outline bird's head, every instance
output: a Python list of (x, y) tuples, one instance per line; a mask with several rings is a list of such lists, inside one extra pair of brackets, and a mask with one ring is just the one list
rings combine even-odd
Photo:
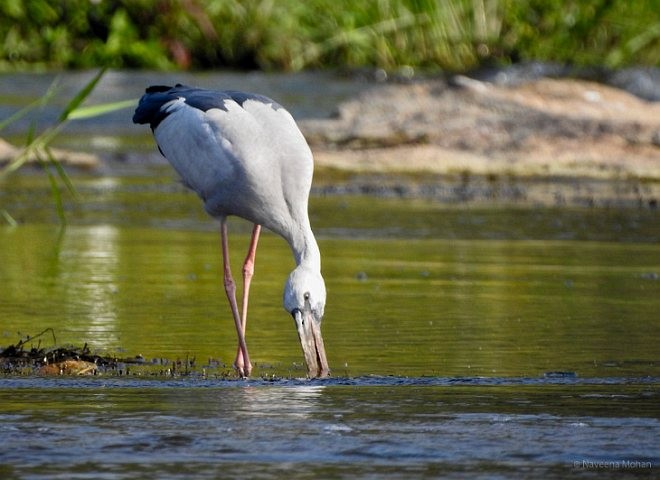
[(326, 356), (321, 330), (321, 325), (326, 298), (326, 293), (324, 281), (320, 273), (311, 269), (300, 266), (291, 272), (286, 283), (284, 293), (284, 307), (293, 317), (303, 352), (308, 371), (309, 377), (326, 377), (329, 373), (329, 368)]

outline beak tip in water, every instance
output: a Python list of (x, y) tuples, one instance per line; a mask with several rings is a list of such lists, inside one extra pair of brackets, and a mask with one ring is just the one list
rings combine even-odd
[(320, 328), (320, 319), (313, 317), (311, 310), (304, 311), (296, 310), (293, 315), (302, 349), (305, 363), (307, 367), (307, 374), (309, 378), (323, 378), (329, 376), (330, 372), (327, 359), (323, 340)]

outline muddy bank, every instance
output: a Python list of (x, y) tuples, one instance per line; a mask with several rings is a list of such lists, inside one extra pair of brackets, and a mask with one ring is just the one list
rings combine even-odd
[(660, 179), (660, 103), (644, 101), (625, 92), (596, 83), (574, 80), (543, 79), (512, 87), (500, 86), (464, 77), (454, 77), (451, 84), (437, 80), (405, 85), (392, 85), (377, 87), (358, 98), (339, 106), (336, 118), (301, 122), (304, 133), (315, 150), (318, 164), (358, 171), (423, 171), (442, 174), (468, 171), (473, 174), (508, 174), (524, 176), (589, 176), (597, 178), (610, 178), (625, 175), (656, 180)]
[[(508, 86), (457, 76), (448, 81), (430, 80), (410, 84), (378, 86), (355, 99), (340, 105), (334, 118), (302, 121), (301, 126), (315, 153), (320, 190), (379, 191), (391, 194), (432, 196), (447, 201), (526, 201), (557, 204), (605, 204), (655, 206), (660, 190), (660, 103), (644, 100), (616, 88), (584, 80), (543, 78)], [(333, 177), (345, 179), (333, 187), (324, 186)]]

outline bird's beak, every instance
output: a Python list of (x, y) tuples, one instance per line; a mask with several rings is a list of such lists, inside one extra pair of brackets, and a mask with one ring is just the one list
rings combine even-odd
[(308, 371), (308, 377), (325, 377), (329, 375), (329, 368), (326, 356), (323, 339), (321, 333), (321, 319), (317, 317), (307, 304), (303, 310), (295, 309), (292, 313), (296, 326)]

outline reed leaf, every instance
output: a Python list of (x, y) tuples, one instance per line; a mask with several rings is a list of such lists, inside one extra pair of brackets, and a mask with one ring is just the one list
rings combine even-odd
[(59, 84), (59, 77), (56, 77), (50, 85), (45, 94), (36, 100), (19, 110), (0, 122), (0, 131), (9, 125), (19, 120), (32, 111), (45, 105), (51, 100), (57, 91)]
[(135, 107), (137, 103), (138, 99), (131, 99), (127, 100), (100, 104), (77, 108), (69, 113), (68, 120), (78, 120), (100, 116), (119, 110), (128, 108)]
[(18, 222), (4, 209), (0, 209), (0, 214), (5, 220), (9, 226), (14, 227), (18, 226)]
[[(58, 118), (55, 124), (36, 135), (36, 127), (34, 122), (28, 131), (25, 146), (21, 153), (0, 171), (0, 181), (24, 165), (30, 158), (34, 157), (47, 174), (51, 189), (52, 196), (58, 217), (62, 225), (66, 225), (66, 219), (62, 194), (58, 179), (62, 182), (74, 199), (79, 199), (78, 194), (70, 178), (61, 164), (55, 157), (48, 146), (70, 120), (79, 120), (101, 115), (124, 108), (128, 108), (135, 105), (135, 100), (129, 100), (84, 107), (80, 105), (86, 100), (106, 72), (106, 68), (102, 68), (93, 77), (68, 103)], [(41, 99), (32, 103), (11, 117), (13, 122), (27, 113), (50, 100), (54, 94), (56, 82), (55, 81)], [(17, 224), (8, 212), (3, 211), (2, 215), (9, 224)]]
[(51, 151), (49, 147), (45, 147), (44, 150), (50, 163), (55, 169), (62, 182), (75, 200), (80, 198), (78, 193), (61, 163), (54, 156)]
[(65, 122), (69, 117), (69, 115), (81, 105), (92, 92), (107, 70), (107, 66), (100, 69), (94, 77), (88, 83), (67, 105), (61, 114), (58, 120), (59, 123)]
[[(27, 143), (21, 153), (0, 171), (0, 181), (11, 173), (17, 170), (25, 164), (29, 158), (34, 156), (47, 147), (52, 140), (56, 137), (66, 124), (70, 116), (79, 109), (83, 111), (83, 115), (78, 114), (78, 118), (88, 118), (92, 116), (87, 107), (80, 107), (81, 103), (88, 97), (100, 80), (107, 69), (103, 67), (66, 106), (60, 115), (56, 124), (46, 129), (40, 134), (36, 136), (29, 134)], [(52, 96), (48, 91), (45, 95)]]
[[(55, 205), (55, 209), (61, 224), (65, 226), (67, 222), (63, 204), (61, 190), (54, 175), (49, 167), (49, 163), (43, 159), (39, 151), (35, 151), (34, 153), (37, 160), (47, 175), (51, 190), (51, 195)], [(55, 160), (55, 164), (60, 163)], [(50, 162), (53, 162), (53, 158)]]

